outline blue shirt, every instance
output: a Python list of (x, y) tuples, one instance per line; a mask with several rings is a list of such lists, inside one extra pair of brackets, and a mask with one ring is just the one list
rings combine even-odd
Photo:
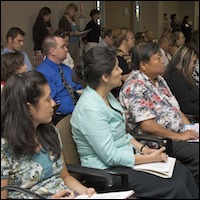
[(111, 93), (108, 94), (108, 100), (110, 104), (114, 109), (106, 105), (103, 99), (95, 90), (88, 86), (87, 86), (79, 99), (73, 112), (70, 120), (72, 127), (73, 138), (76, 144), (82, 166), (92, 167), (101, 169), (105, 169), (110, 167), (119, 166), (134, 167), (135, 159), (132, 144), (131, 146), (130, 141), (133, 137), (129, 134), (126, 133), (126, 126), (125, 117), (123, 109), (119, 103)]
[[(36, 69), (38, 71), (44, 74), (46, 78), (48, 81), (51, 91), (51, 96), (56, 103), (60, 104), (60, 105), (57, 111), (59, 113), (67, 115), (71, 113), (74, 109), (74, 105), (72, 101), (72, 99), (69, 93), (65, 87), (62, 81), (61, 76), (59, 70), (59, 65), (46, 58)], [(76, 83), (72, 81), (72, 72), (73, 72), (71, 68), (64, 64), (60, 64), (60, 65), (62, 68), (64, 75), (66, 81), (76, 90), (82, 89), (83, 87), (79, 84)]]
[[(27, 54), (23, 51), (20, 52), (24, 55), (24, 62), (27, 66), (27, 70), (29, 71), (33, 69), (32, 65)], [(9, 49), (8, 48), (4, 48), (1, 52), (1, 55), (5, 53), (12, 52), (14, 52)]]

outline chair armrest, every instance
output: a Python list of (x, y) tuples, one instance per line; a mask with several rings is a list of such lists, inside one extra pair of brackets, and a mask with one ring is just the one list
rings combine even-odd
[(149, 141), (156, 142), (158, 144), (158, 148), (160, 148), (164, 146), (166, 147), (166, 151), (169, 155), (173, 150), (173, 146), (172, 139), (166, 137), (162, 137), (154, 135), (144, 134), (132, 134), (135, 139), (140, 140)]
[(112, 177), (109, 173), (104, 171), (104, 170), (92, 168), (81, 166), (79, 165), (67, 164), (67, 168), (70, 173), (76, 173), (82, 175), (97, 176), (95, 177), (103, 178), (106, 182), (106, 184), (109, 188), (113, 186), (113, 181)]
[(199, 116), (196, 115), (186, 114), (185, 115), (191, 123), (199, 123)]
[(2, 186), (1, 191), (6, 190), (16, 191), (27, 195), (33, 198), (34, 199), (46, 199), (46, 198), (26, 188), (23, 188), (19, 186), (15, 185), (8, 185), (3, 187)]
[(124, 172), (118, 171), (114, 171), (107, 169), (103, 170), (109, 173), (109, 174), (117, 176), (121, 176), (122, 186), (125, 190), (126, 189), (128, 188), (128, 174)]
[(121, 176), (122, 183), (123, 187), (127, 189), (128, 185), (128, 175), (126, 173), (119, 171), (114, 171), (106, 169), (105, 170), (93, 168), (81, 166), (79, 165), (67, 164), (67, 168), (70, 173), (76, 173), (81, 175), (94, 176), (101, 178), (103, 178), (106, 182), (106, 187), (109, 188), (113, 187), (113, 175), (120, 176)]

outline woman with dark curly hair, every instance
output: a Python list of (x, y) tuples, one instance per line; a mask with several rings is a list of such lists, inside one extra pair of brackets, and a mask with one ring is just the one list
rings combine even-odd
[(25, 72), (27, 71), (27, 66), (24, 62), (24, 55), (22, 53), (18, 52), (15, 53), (11, 52), (7, 52), (9, 53), (2, 54), (1, 57), (1, 93), (6, 82), (13, 74)]

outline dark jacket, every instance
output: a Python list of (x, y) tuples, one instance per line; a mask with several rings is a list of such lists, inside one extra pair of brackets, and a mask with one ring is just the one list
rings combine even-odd
[(180, 107), (182, 112), (186, 114), (190, 114), (199, 116), (199, 91), (196, 85), (191, 85), (185, 78), (177, 69), (173, 69), (167, 74), (167, 78), (165, 74), (164, 76), (165, 80), (166, 80), (172, 92), (176, 98), (179, 103)]
[[(42, 50), (42, 42), (45, 37), (45, 36), (49, 35), (49, 32), (47, 28), (46, 29), (46, 25), (43, 21), (37, 20), (36, 21), (33, 27), (33, 39), (35, 44), (34, 45), (34, 50)], [(50, 23), (46, 24), (50, 27), (51, 27), (51, 24)]]

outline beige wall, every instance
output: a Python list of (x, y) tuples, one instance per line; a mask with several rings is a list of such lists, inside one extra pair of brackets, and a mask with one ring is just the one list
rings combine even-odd
[[(161, 36), (163, 28), (163, 13), (167, 13), (169, 16), (169, 23), (170, 21), (170, 14), (176, 13), (180, 22), (181, 23), (184, 16), (188, 14), (193, 22), (193, 28), (198, 30), (199, 26), (199, 1), (140, 1), (140, 22), (138, 23), (136, 22), (135, 13), (135, 1), (105, 1), (104, 5), (105, 11), (105, 27), (126, 27), (131, 29), (135, 32), (142, 31), (149, 29), (153, 31), (158, 39)], [(125, 9), (128, 9), (128, 14), (125, 14)]]
[(171, 14), (176, 13), (178, 18), (178, 22), (182, 23), (182, 20), (185, 15), (189, 15), (190, 18), (193, 22), (193, 27), (194, 29), (198, 29), (200, 27), (196, 24), (199, 24), (199, 11), (198, 2), (196, 1), (141, 1), (141, 30), (139, 31), (143, 31), (147, 29), (151, 29), (159, 39), (162, 33), (163, 23), (162, 25), (163, 19), (163, 13), (167, 13), (169, 17), (169, 22), (171, 21), (170, 18)]
[(105, 24), (107, 28), (114, 28), (112, 27), (119, 28), (123, 27), (125, 28), (132, 29), (133, 27), (131, 21), (132, 23), (133, 11), (132, 13), (133, 3), (130, 1), (105, 1)]
[[(33, 51), (34, 43), (32, 37), (32, 28), (35, 21), (37, 17), (39, 10), (44, 6), (45, 6), (49, 7), (52, 11), (52, 26), (55, 31), (58, 27), (58, 23), (64, 12), (65, 8), (68, 4), (72, 2), (76, 4), (79, 9), (80, 5), (80, 1), (1, 1), (1, 36), (3, 44), (4, 45), (6, 44), (6, 40), (5, 37), (7, 32), (11, 27), (16, 26), (21, 28), (26, 33), (24, 45), (24, 49), (27, 53), (28, 54), (31, 61), (32, 63), (33, 61)], [(84, 1), (83, 4), (83, 9), (85, 17), (87, 22), (91, 19), (89, 15), (91, 9), (95, 8), (96, 6), (95, 1)], [(80, 12), (78, 12), (76, 18), (77, 22), (78, 20), (79, 22)]]

